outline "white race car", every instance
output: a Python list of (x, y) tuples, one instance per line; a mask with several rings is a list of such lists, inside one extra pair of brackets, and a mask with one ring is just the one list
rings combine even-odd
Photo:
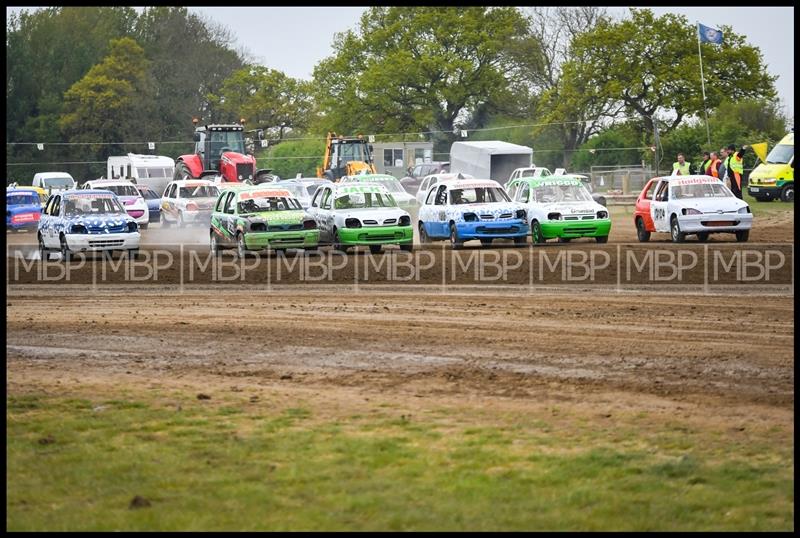
[(419, 205), (422, 205), (430, 187), (442, 181), (449, 179), (475, 179), (472, 175), (460, 173), (436, 173), (424, 177), (416, 194), (416, 199)]
[(529, 228), (527, 222), (527, 214), (524, 205), (511, 201), (503, 187), (495, 181), (484, 179), (453, 179), (443, 181), (430, 187), (424, 205), (420, 208), (418, 224), (421, 242), (426, 243), (431, 239), (450, 239), (452, 248), (459, 249), (466, 240), (479, 239), (484, 246), (490, 244), (494, 238), (513, 239), (515, 244), (522, 245), (526, 244)]
[(315, 220), (320, 231), (320, 243), (327, 242), (331, 244), (338, 250), (346, 251), (349, 246), (368, 245), (372, 253), (379, 253), (383, 244), (398, 244), (402, 250), (413, 251), (413, 229), (410, 216), (407, 211), (400, 208), (390, 192), (382, 185), (366, 183), (331, 183), (320, 186), (317, 190), (307, 211)]
[(644, 217), (643, 213), (649, 213), (649, 218), (637, 218), (637, 229), (640, 242), (649, 239), (650, 232), (670, 232), (673, 242), (682, 242), (687, 234), (696, 234), (700, 241), (705, 241), (710, 233), (734, 233), (738, 242), (747, 242), (753, 219), (749, 204), (737, 198), (718, 178), (702, 175), (661, 177), (650, 180), (637, 201), (636, 217)]
[[(219, 194), (219, 188), (213, 181), (196, 179), (171, 181), (167, 186), (161, 200), (161, 228), (167, 227), (174, 223), (179, 227), (195, 224), (209, 224), (214, 205)], [(221, 183), (226, 187), (231, 184)]]

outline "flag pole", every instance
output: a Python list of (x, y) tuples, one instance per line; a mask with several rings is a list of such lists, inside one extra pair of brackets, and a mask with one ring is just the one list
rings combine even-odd
[(706, 104), (705, 105), (706, 98), (704, 84), (704, 79), (702, 57), (701, 49), (700, 30), (700, 24), (697, 20), (697, 28), (698, 51), (700, 62), (701, 83), (703, 103), (704, 109), (705, 119), (707, 134), (707, 140), (708, 146), (710, 149), (710, 134)]

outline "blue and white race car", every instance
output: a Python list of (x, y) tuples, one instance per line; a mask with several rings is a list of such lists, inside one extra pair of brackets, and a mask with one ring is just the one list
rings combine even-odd
[(37, 229), (40, 218), (42, 209), (38, 192), (31, 188), (15, 188), (6, 190), (7, 211), (6, 230), (18, 230)]
[(526, 212), (524, 205), (512, 201), (501, 185), (495, 181), (482, 179), (457, 179), (443, 181), (430, 187), (419, 213), (418, 225), (421, 243), (426, 243), (433, 239), (449, 239), (454, 250), (462, 247), (464, 241), (479, 239), (483, 245), (489, 245), (494, 238), (513, 239), (516, 245), (526, 244), (529, 229)]
[(133, 257), (137, 257), (140, 240), (139, 228), (135, 220), (128, 214), (116, 195), (108, 190), (93, 190), (81, 189), (54, 193), (47, 202), (38, 226), (38, 242), (42, 260), (47, 260), (51, 250), (60, 250), (63, 260), (68, 261), (72, 253), (82, 251), (127, 251)]

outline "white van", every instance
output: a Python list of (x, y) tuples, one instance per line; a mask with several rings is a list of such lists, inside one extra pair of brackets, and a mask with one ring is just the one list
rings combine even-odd
[(128, 153), (124, 156), (112, 156), (108, 157), (106, 179), (127, 179), (138, 185), (145, 185), (160, 195), (162, 195), (166, 186), (173, 178), (175, 162), (172, 158), (164, 156), (149, 155)]
[(41, 173), (35, 173), (31, 186), (41, 188), (51, 193), (54, 192), (72, 189), (76, 187), (76, 182), (70, 174), (65, 172), (45, 172)]

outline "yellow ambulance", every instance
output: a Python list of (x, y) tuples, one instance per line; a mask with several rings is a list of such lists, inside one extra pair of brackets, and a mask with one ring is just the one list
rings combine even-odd
[(794, 189), (793, 180), (794, 132), (790, 132), (772, 150), (766, 157), (766, 161), (759, 164), (750, 174), (748, 184), (748, 193), (759, 201), (770, 201), (774, 199), (780, 199), (785, 202), (793, 202)]

